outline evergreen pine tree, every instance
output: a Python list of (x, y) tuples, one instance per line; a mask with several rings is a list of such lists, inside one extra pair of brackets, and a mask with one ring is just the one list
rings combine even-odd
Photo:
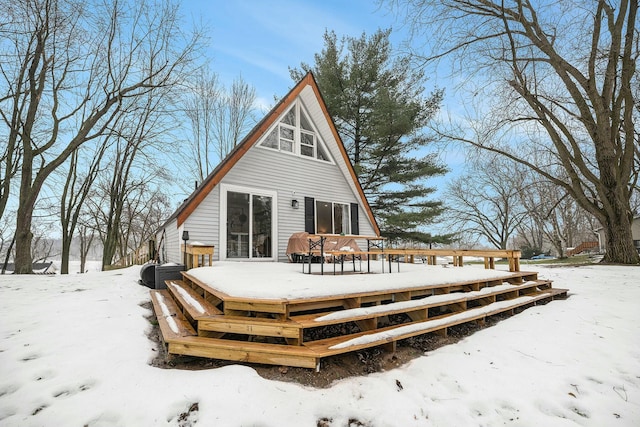
[(442, 91), (438, 90), (425, 97), (424, 92), (425, 75), (422, 71), (413, 67), (408, 56), (397, 55), (392, 57), (392, 46), (389, 40), (390, 30), (379, 30), (369, 38), (363, 33), (360, 38), (346, 37), (338, 41), (335, 32), (326, 32), (324, 36), (325, 45), (321, 53), (315, 55), (315, 66), (301, 64), (301, 69), (290, 69), (291, 77), (297, 81), (309, 71), (313, 72), (329, 111), (344, 142), (361, 184), (377, 219), (383, 235), (394, 240), (408, 240), (429, 243), (445, 243), (451, 236), (434, 236), (424, 231), (424, 226), (433, 222), (442, 211), (442, 202), (426, 199), (435, 189), (425, 185), (426, 178), (445, 173), (448, 169), (439, 163), (433, 154), (425, 154), (426, 148), (431, 141), (421, 130), (437, 111), (442, 99)]

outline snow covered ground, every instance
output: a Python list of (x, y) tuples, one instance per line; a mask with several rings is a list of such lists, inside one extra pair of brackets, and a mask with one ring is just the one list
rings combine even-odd
[[(147, 363), (156, 355), (155, 344), (147, 338), (149, 311), (139, 305), (149, 299), (147, 289), (137, 285), (138, 268), (64, 276), (0, 276), (0, 426), (316, 426), (321, 418), (329, 426), (364, 425), (369, 426), (640, 426), (640, 267), (601, 266), (546, 268), (535, 266), (542, 277), (554, 280), (554, 286), (571, 288), (570, 299), (529, 309), (454, 344), (428, 353), (397, 369), (339, 381), (323, 390), (260, 378), (251, 367), (235, 365), (210, 370), (190, 371), (156, 369)], [(280, 272), (276, 275), (301, 274), (297, 267), (294, 272)], [(398, 280), (402, 275), (387, 275), (388, 280)]]

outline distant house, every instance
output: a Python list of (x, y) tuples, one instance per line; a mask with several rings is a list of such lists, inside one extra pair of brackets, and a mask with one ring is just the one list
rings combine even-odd
[[(632, 236), (635, 248), (640, 254), (640, 215), (638, 215), (633, 218), (632, 223)], [(606, 238), (604, 228), (600, 228), (596, 230), (598, 236), (600, 252), (606, 252)]]
[(284, 261), (289, 236), (298, 232), (363, 235), (379, 235), (379, 229), (345, 149), (320, 93), (313, 75), (308, 73), (253, 129), (182, 204), (158, 232), (160, 262), (181, 262), (181, 238), (183, 231), (188, 231), (190, 241), (215, 246), (214, 260), (232, 259)]

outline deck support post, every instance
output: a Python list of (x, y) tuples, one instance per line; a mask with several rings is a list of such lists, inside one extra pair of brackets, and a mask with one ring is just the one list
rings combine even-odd
[(390, 353), (396, 353), (397, 349), (397, 343), (396, 341), (392, 341), (387, 343), (386, 343), (381, 346), (384, 351)]

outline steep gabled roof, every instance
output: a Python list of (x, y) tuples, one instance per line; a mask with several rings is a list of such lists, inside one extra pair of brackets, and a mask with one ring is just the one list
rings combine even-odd
[(242, 157), (264, 134), (271, 126), (292, 104), (304, 88), (308, 86), (312, 88), (331, 131), (336, 141), (355, 187), (366, 209), (366, 213), (370, 220), (378, 236), (380, 231), (367, 199), (359, 182), (344, 145), (336, 129), (334, 121), (329, 114), (322, 96), (313, 75), (309, 72), (247, 135), (207, 177), (199, 187), (184, 201), (171, 218), (177, 218), (177, 226), (181, 225), (205, 198), (215, 186), (219, 184), (224, 177)]

